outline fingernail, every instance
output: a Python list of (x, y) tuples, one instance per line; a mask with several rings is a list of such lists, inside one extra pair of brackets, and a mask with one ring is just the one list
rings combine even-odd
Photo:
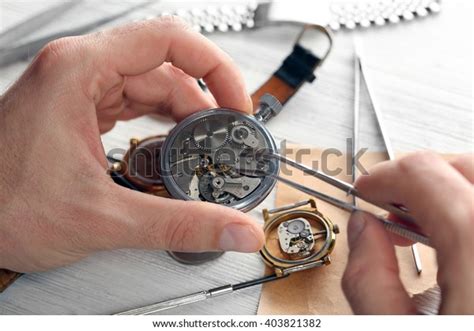
[(260, 245), (260, 242), (255, 233), (253, 227), (249, 225), (235, 224), (228, 224), (224, 229), (221, 234), (219, 243), (222, 250), (227, 251), (252, 252), (256, 251)]
[(348, 242), (350, 249), (354, 246), (364, 229), (366, 224), (366, 220), (362, 212), (356, 212), (351, 215), (351, 218), (349, 222), (347, 232), (348, 230)]

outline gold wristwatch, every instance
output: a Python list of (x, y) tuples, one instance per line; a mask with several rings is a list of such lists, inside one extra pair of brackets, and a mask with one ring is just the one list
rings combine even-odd
[(315, 200), (311, 199), (290, 205), (269, 210), (264, 208), (263, 212), (264, 222), (265, 244), (260, 252), (266, 264), (273, 269), (277, 275), (282, 277), (290, 274), (294, 272), (330, 264), (330, 254), (333, 250), (335, 245), (336, 236), (339, 232), (338, 226), (332, 223), (330, 219), (325, 216), (317, 209)]

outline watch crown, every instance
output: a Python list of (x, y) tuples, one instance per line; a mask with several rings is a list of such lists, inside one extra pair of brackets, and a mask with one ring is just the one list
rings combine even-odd
[(260, 106), (258, 111), (255, 116), (260, 121), (264, 123), (281, 112), (283, 106), (277, 98), (270, 94), (266, 93), (260, 99)]

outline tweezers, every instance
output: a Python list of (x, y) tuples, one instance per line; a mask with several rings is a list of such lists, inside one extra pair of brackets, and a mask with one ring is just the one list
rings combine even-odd
[(326, 202), (334, 206), (352, 213), (357, 211), (367, 213), (373, 215), (389, 231), (409, 240), (423, 244), (431, 247), (429, 239), (426, 235), (420, 232), (416, 226), (414, 218), (408, 212), (404, 207), (391, 204), (385, 204), (373, 201), (365, 197), (352, 185), (329, 175), (319, 170), (308, 167), (293, 160), (277, 153), (268, 153), (261, 156), (265, 159), (273, 159), (286, 164), (296, 169), (301, 171), (305, 174), (316, 178), (328, 184), (341, 190), (347, 194), (358, 198), (370, 204), (378, 207), (396, 216), (397, 222), (390, 220), (383, 216), (375, 214), (358, 206), (323, 193), (279, 175), (264, 173), (259, 174), (255, 171), (247, 171), (244, 169), (238, 169), (239, 173), (250, 175), (266, 175), (271, 177), (304, 193)]
[[(356, 39), (354, 45), (355, 54), (354, 59), (354, 115), (353, 138), (352, 169), (353, 181), (354, 183), (356, 178), (355, 159), (355, 155), (358, 149), (359, 112), (360, 96), (360, 89), (361, 77), (364, 78), (368, 96), (373, 109), (387, 154), (389, 160), (395, 160), (395, 155), (387, 131), (385, 127), (382, 115), (378, 104), (374, 98), (369, 80), (362, 59), (359, 43)], [(422, 271), (422, 264), (420, 255), (416, 243), (410, 246), (416, 269), (419, 275)], [(353, 203), (355, 206), (357, 202), (354, 196)]]

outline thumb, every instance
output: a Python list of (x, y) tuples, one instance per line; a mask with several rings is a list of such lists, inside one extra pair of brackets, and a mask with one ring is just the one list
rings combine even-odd
[(404, 288), (399, 277), (399, 270), (394, 247), (388, 234), (383, 227), (373, 216), (366, 213), (356, 212), (351, 216), (348, 227), (348, 239), (350, 250), (349, 260), (342, 281), (342, 288), (355, 314), (416, 314), (415, 307)]
[(254, 220), (245, 214), (231, 208), (205, 202), (185, 201), (163, 198), (134, 191), (120, 187), (116, 187), (114, 194), (117, 206), (119, 204), (121, 224), (127, 227), (126, 236), (120, 236), (116, 242), (117, 248), (121, 247), (151, 249), (162, 249), (187, 252), (214, 251), (218, 250), (248, 252), (258, 251), (263, 246), (264, 240), (263, 230)]

